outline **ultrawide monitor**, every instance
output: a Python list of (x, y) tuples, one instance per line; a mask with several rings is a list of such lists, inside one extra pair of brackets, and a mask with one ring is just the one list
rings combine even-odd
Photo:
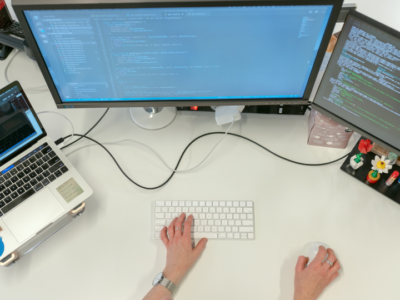
[(353, 10), (348, 16), (337, 43), (317, 93), (312, 107), (316, 109), (375, 141), (382, 146), (384, 146), (400, 154), (400, 32), (386, 26)]
[(57, 105), (60, 108), (85, 107), (141, 106), (238, 105), (255, 105), (285, 103), (306, 104), (312, 88), (343, 1), (245, 1), (160, 3), (123, 1), (98, 4), (91, 0), (82, 1), (50, 0), (15, 0), (13, 5)]

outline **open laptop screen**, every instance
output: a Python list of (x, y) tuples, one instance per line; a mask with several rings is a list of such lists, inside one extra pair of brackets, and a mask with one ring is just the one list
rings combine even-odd
[(0, 161), (4, 159), (42, 134), (43, 132), (32, 112), (32, 111), (19, 87), (15, 85), (0, 94)]

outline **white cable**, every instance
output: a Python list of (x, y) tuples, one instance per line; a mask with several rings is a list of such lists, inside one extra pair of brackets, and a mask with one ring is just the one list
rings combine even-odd
[[(130, 139), (126, 139), (118, 141), (101, 143), (103, 145), (109, 145), (116, 144), (128, 141), (139, 144), (143, 146), (148, 149), (155, 154), (170, 171), (178, 173), (182, 173), (189, 172), (195, 169), (205, 162), (206, 160), (226, 136), (230, 130), (233, 125), (234, 121), (232, 121), (232, 123), (223, 136), (214, 146), (211, 150), (200, 163), (193, 167), (185, 170), (176, 170), (170, 167), (161, 156), (161, 155), (156, 152), (155, 150), (144, 144), (138, 141), (137, 141)], [(77, 151), (84, 148), (91, 146), (98, 145), (94, 143), (92, 144), (86, 145), (76, 149), (65, 155), (68, 156)]]
[[(8, 77), (8, 70), (11, 64), (11, 63), (15, 58), (20, 51), (19, 49), (16, 49), (15, 53), (13, 55), (9, 60), (6, 67), (4, 72), (4, 76), (7, 82), (7, 83), (11, 83)], [(48, 87), (46, 86), (40, 86), (32, 88), (24, 89), (24, 91), (44, 91), (48, 90)]]
[(65, 119), (70, 123), (72, 129), (72, 133), (70, 137), (66, 140), (64, 141), (65, 143), (68, 139), (68, 141), (73, 138), (74, 134), (74, 127), (71, 121), (64, 115), (60, 113), (52, 111), (40, 111), (42, 112), (38, 112), (37, 114), (50, 113), (56, 114), (61, 116)]

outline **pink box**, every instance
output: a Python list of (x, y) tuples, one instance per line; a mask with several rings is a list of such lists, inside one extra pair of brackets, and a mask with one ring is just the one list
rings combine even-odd
[(330, 118), (315, 110), (313, 108), (309, 116), (308, 131), (309, 131), (308, 138), (308, 145), (312, 145), (324, 147), (338, 148), (342, 149), (346, 148), (349, 140), (353, 133), (353, 132)]

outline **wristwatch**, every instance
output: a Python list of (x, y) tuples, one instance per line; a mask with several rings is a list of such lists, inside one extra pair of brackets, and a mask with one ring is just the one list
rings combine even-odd
[(164, 276), (162, 272), (159, 272), (161, 273), (157, 274), (153, 281), (153, 286), (156, 286), (158, 283), (166, 288), (173, 294), (176, 289), (176, 285)]

